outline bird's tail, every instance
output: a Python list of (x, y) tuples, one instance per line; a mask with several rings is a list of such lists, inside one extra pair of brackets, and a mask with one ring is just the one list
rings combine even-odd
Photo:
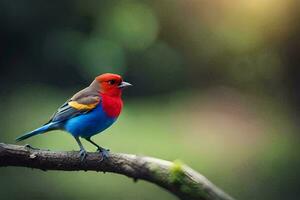
[(46, 124), (41, 127), (38, 128), (30, 132), (24, 134), (16, 138), (17, 143), (18, 142), (26, 139), (36, 135), (39, 134), (41, 134), (51, 130), (53, 130), (54, 126), (53, 127), (54, 123), (48, 123), (50, 124)]

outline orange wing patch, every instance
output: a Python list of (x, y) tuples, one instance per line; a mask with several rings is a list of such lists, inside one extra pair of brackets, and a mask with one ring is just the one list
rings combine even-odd
[(90, 104), (81, 104), (75, 101), (72, 101), (68, 103), (68, 105), (78, 110), (91, 110), (95, 108), (99, 102), (94, 103)]

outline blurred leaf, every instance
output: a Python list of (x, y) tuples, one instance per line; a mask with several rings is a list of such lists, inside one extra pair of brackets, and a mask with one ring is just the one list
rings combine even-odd
[(121, 46), (116, 43), (115, 42), (94, 37), (95, 38), (90, 38), (84, 41), (81, 50), (80, 60), (82, 65), (83, 66), (79, 69), (83, 72), (93, 78), (97, 75), (103, 73), (107, 72), (122, 73), (126, 64), (125, 63), (125, 57), (124, 52)]
[(155, 41), (158, 34), (159, 25), (155, 15), (150, 7), (143, 3), (139, 1), (123, 1), (114, 5), (112, 9), (108, 14), (108, 16), (105, 16), (103, 24), (100, 23), (98, 29), (101, 31), (103, 31), (105, 36), (115, 41), (117, 41), (129, 49), (134, 50), (140, 50), (144, 49), (148, 47)]

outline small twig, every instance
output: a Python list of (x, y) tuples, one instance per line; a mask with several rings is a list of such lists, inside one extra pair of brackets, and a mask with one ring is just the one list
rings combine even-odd
[(78, 152), (57, 152), (34, 149), (22, 146), (0, 143), (0, 167), (9, 166), (15, 166), (35, 168), (43, 170), (56, 170), (71, 171), (86, 170), (117, 173), (125, 175), (134, 179), (135, 181), (139, 179), (148, 181), (158, 185), (170, 191), (181, 199), (186, 200), (232, 200), (234, 199), (219, 189), (203, 176), (185, 165), (154, 158), (127, 154), (111, 153), (109, 158), (102, 161), (99, 153), (89, 153), (85, 160), (81, 162)]

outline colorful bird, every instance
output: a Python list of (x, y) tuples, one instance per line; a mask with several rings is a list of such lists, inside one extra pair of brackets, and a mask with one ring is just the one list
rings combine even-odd
[(91, 140), (91, 137), (101, 132), (111, 126), (117, 119), (122, 109), (123, 105), (121, 97), (122, 93), (122, 89), (132, 85), (124, 81), (120, 75), (108, 73), (106, 73), (96, 77), (94, 81), (86, 88), (80, 91), (67, 101), (56, 111), (48, 122), (42, 126), (17, 138), (16, 141), (21, 141), (38, 134), (41, 134), (53, 130), (64, 130), (70, 133), (74, 137), (80, 148), (80, 156), (82, 161), (87, 155), (87, 153), (82, 144), (79, 138), (80, 137), (85, 139), (97, 147), (97, 150), (102, 154), (102, 158), (107, 158), (109, 150), (101, 147)]

